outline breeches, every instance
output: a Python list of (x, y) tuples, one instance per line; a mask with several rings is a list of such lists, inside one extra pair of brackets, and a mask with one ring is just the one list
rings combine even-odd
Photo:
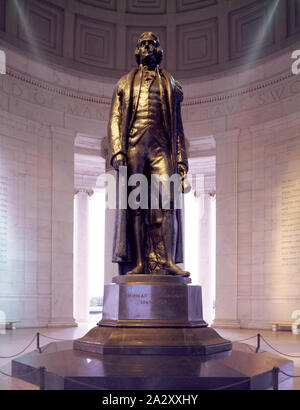
[[(142, 209), (151, 209), (150, 216), (150, 220), (155, 215), (159, 216), (164, 210), (174, 210), (174, 194), (176, 187), (174, 183), (170, 182), (170, 178), (174, 173), (174, 169), (170, 149), (163, 138), (161, 143), (147, 129), (139, 142), (132, 147), (129, 143), (127, 154), (127, 161), (129, 181), (133, 178), (134, 174), (143, 174), (147, 179), (147, 189), (148, 201), (147, 208), (139, 203), (138, 197), (134, 208), (137, 213)], [(135, 187), (134, 183), (132, 188), (129, 187), (130, 196)], [(154, 210), (161, 210), (157, 212)]]

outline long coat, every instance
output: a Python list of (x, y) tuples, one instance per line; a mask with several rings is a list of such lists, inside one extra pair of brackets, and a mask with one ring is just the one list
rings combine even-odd
[[(117, 154), (122, 153), (126, 156), (129, 131), (138, 103), (138, 98), (133, 101), (133, 86), (136, 74), (139, 76), (139, 91), (141, 87), (142, 74), (137, 67), (121, 78), (117, 84), (114, 91), (112, 100), (110, 116), (108, 127), (108, 134), (110, 150), (110, 163)], [(167, 71), (161, 69), (160, 74), (160, 87), (162, 107), (164, 122), (167, 127), (167, 131), (171, 145), (171, 154), (173, 165), (174, 173), (176, 173), (178, 163), (183, 163), (188, 170), (188, 163), (185, 145), (183, 128), (182, 124), (180, 103), (183, 101), (183, 95), (181, 87)], [(130, 243), (128, 236), (127, 216), (127, 210), (116, 209), (112, 262), (125, 263), (132, 262), (131, 258)], [(179, 263), (183, 262), (183, 246), (181, 216), (181, 210), (176, 211), (178, 226), (177, 243), (175, 255), (175, 263)]]

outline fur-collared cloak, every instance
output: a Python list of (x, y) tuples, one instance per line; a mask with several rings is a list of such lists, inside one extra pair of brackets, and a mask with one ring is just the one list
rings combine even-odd
[[(117, 154), (122, 153), (126, 156), (129, 131), (137, 108), (138, 98), (133, 99), (133, 89), (134, 81), (139, 81), (139, 91), (141, 87), (142, 75), (142, 70), (135, 68), (120, 79), (115, 88), (112, 100), (109, 124), (108, 125), (108, 134), (110, 150), (110, 163)], [(159, 78), (162, 107), (164, 122), (168, 129), (166, 130), (171, 143), (171, 153), (173, 164), (174, 173), (176, 173), (178, 163), (183, 163), (188, 170), (188, 163), (185, 146), (180, 104), (183, 99), (183, 95), (181, 87), (168, 72), (161, 69)], [(121, 209), (117, 209), (116, 213), (112, 261), (120, 263), (126, 263), (131, 262), (130, 246), (128, 236), (128, 227), (127, 223), (128, 217), (127, 210)], [(179, 263), (183, 262), (183, 246), (181, 216), (181, 210), (176, 211), (178, 226), (177, 243), (175, 257), (175, 263)]]

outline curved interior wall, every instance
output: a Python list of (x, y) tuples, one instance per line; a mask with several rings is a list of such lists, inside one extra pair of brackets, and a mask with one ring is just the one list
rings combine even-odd
[[(299, 187), (300, 139), (300, 76), (291, 74), (291, 60), (289, 52), (246, 71), (219, 76), (209, 82), (198, 79), (182, 81), (185, 97), (183, 105), (183, 119), (191, 156), (197, 156), (201, 149), (201, 138), (213, 136), (216, 141), (217, 241), (217, 292), (215, 325), (221, 325), (266, 328), (274, 321), (289, 321), (292, 311), (299, 308), (300, 296), (299, 271), (299, 217), (297, 213)], [(7, 75), (0, 75), (0, 167), (2, 208), (7, 232), (1, 242), (0, 309), (5, 311), (8, 318), (21, 320), (20, 326), (53, 326), (74, 325), (73, 310), (73, 213), (74, 177), (74, 141), (77, 134), (105, 137), (114, 80), (94, 80), (69, 74), (47, 64), (38, 63), (7, 48)], [(111, 265), (108, 254), (106, 264), (108, 273)]]
[(150, 30), (156, 32), (160, 37), (165, 56), (163, 64), (178, 79), (209, 75), (256, 61), (298, 42), (300, 38), (300, 13), (299, 0), (161, 0), (24, 0), (20, 1), (0, 0), (0, 39), (37, 59), (56, 63), (67, 69), (98, 75), (113, 77), (117, 79), (135, 65), (133, 54), (137, 39), (141, 32)]

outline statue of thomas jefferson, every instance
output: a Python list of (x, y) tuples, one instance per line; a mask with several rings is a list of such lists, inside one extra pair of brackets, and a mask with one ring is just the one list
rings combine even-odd
[[(158, 36), (151, 32), (144, 32), (138, 40), (135, 52), (138, 67), (132, 70), (121, 78), (117, 84), (113, 96), (108, 131), (110, 150), (110, 163), (117, 172), (122, 167), (127, 167), (127, 175), (144, 174), (150, 182), (151, 175), (155, 174), (159, 176), (171, 176), (177, 173), (184, 178), (188, 170), (188, 166), (181, 115), (180, 105), (183, 99), (183, 95), (181, 87), (169, 73), (159, 67), (163, 54)], [(113, 252), (113, 262), (119, 263), (119, 274), (162, 274), (180, 276), (189, 276), (188, 272), (184, 271), (175, 264), (183, 262), (183, 250), (181, 216), (181, 210), (174, 207), (174, 195), (170, 189), (166, 191), (163, 182), (161, 191), (168, 196), (170, 206), (166, 210), (160, 198), (158, 208), (117, 209), (116, 213)]]

